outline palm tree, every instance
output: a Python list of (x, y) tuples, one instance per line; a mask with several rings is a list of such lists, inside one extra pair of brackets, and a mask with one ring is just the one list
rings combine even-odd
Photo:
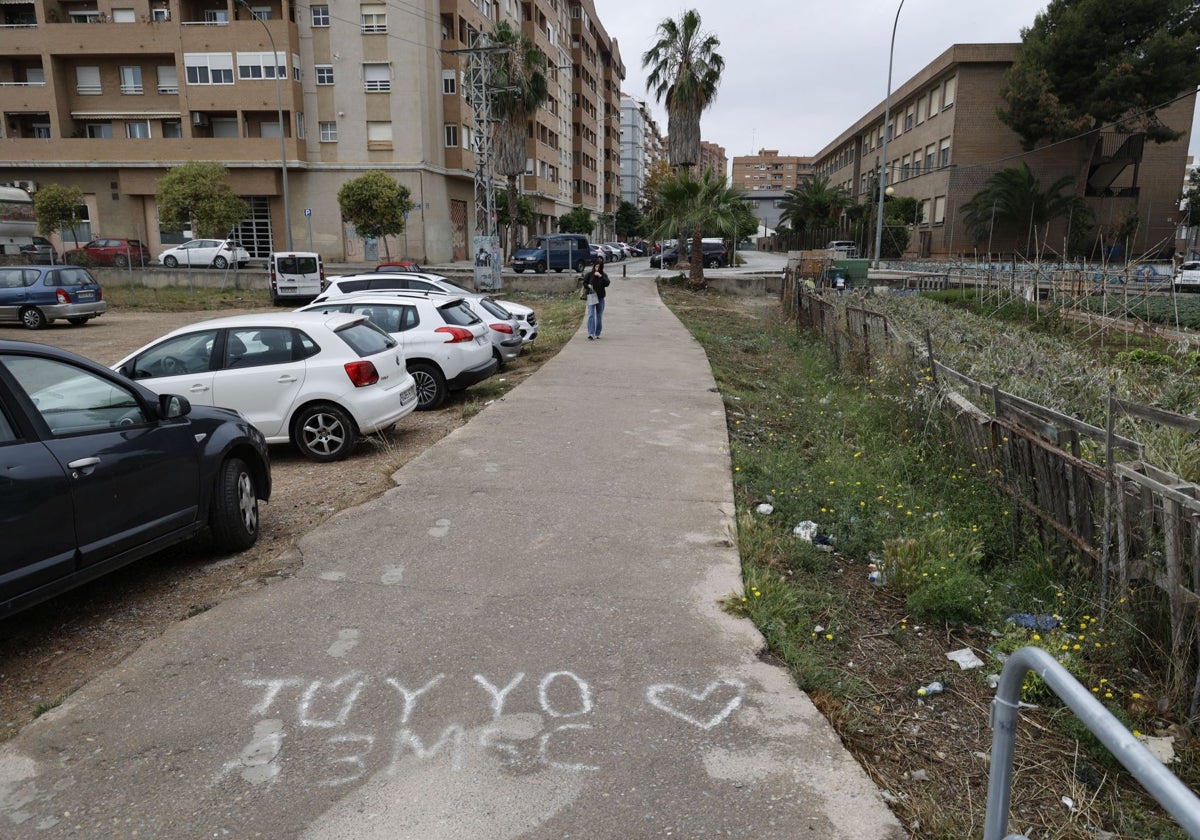
[(505, 20), (495, 26), (491, 39), (493, 45), (509, 48), (494, 55), (493, 71), (489, 86), (494, 92), (492, 100), (492, 116), (496, 119), (493, 136), (496, 170), (507, 178), (508, 221), (507, 244), (510, 251), (516, 244), (520, 216), (518, 206), (520, 196), (518, 178), (525, 173), (528, 154), (529, 121), (548, 97), (547, 58), (525, 33), (515, 29)]
[(739, 217), (738, 206), (743, 203), (740, 193), (728, 185), (724, 175), (716, 175), (707, 167), (700, 179), (693, 178), (686, 169), (660, 183), (654, 197), (653, 237), (658, 238), (671, 237), (683, 231), (691, 231), (690, 253), (689, 288), (704, 289), (702, 238), (705, 232), (727, 234), (735, 231)]
[(662, 21), (657, 27), (658, 41), (642, 55), (642, 68), (650, 70), (646, 88), (652, 92), (657, 102), (665, 105), (668, 115), (669, 147), (669, 164), (676, 169), (689, 169), (700, 160), (700, 115), (714, 100), (724, 66), (724, 59), (714, 51), (721, 43), (716, 36), (702, 31), (700, 15), (694, 9), (685, 12), (678, 21), (669, 18)]
[(1055, 180), (1045, 191), (1041, 190), (1039, 181), (1025, 162), (1019, 167), (1011, 167), (998, 171), (988, 178), (983, 189), (962, 206), (964, 223), (977, 244), (992, 243), (997, 233), (1013, 242), (1023, 232), (1027, 237), (1026, 252), (1032, 252), (1038, 228), (1047, 225), (1051, 220), (1078, 212), (1082, 215), (1086, 210), (1086, 202), (1072, 192), (1064, 193), (1074, 182), (1074, 176), (1067, 175)]
[(781, 202), (781, 213), (780, 222), (788, 224), (793, 230), (814, 229), (834, 224), (836, 220), (851, 203), (850, 197), (842, 187), (830, 187), (828, 177), (815, 177), (797, 185), (797, 187), (787, 190)]

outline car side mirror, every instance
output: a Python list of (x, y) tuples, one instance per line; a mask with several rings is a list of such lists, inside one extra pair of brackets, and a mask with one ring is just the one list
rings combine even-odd
[(170, 394), (164, 394), (159, 396), (159, 413), (161, 418), (166, 419), (177, 419), (190, 413), (191, 407), (190, 402), (184, 397), (180, 395)]

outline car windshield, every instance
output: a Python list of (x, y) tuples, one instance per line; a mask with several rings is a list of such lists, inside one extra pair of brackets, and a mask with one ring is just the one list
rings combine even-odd
[(361, 358), (371, 356), (396, 347), (399, 343), (387, 333), (370, 321), (364, 320), (347, 325), (336, 331), (337, 336), (343, 340)]

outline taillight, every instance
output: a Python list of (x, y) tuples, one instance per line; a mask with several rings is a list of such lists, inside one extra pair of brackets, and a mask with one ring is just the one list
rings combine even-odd
[(474, 340), (474, 336), (469, 330), (455, 326), (444, 326), (436, 329), (435, 332), (446, 334), (448, 337), (445, 343), (451, 343), (470, 342)]
[(373, 363), (369, 361), (357, 361), (348, 363), (344, 365), (347, 374), (355, 387), (365, 387), (379, 382), (379, 374)]
[(70, 299), (69, 295), (63, 288), (57, 288), (55, 295), (59, 303), (64, 304), (70, 304)]
[(493, 323), (488, 326), (493, 330), (503, 333), (510, 334), (510, 335), (514, 333), (513, 327), (507, 323)]
[(97, 286), (96, 291), (96, 300), (103, 300), (103, 293), (101, 287)]

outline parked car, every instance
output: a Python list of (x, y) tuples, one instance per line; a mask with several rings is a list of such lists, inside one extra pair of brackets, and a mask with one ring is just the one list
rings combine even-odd
[(57, 319), (65, 319), (73, 326), (85, 325), (89, 319), (98, 317), (108, 311), (101, 286), (86, 268), (77, 266), (65, 265), (27, 266), (0, 266), (0, 321), (15, 321), (32, 330), (42, 329)]
[(852, 258), (857, 257), (858, 251), (857, 244), (851, 240), (835, 240), (827, 243), (826, 250), (832, 252), (835, 257), (844, 258)]
[(210, 239), (194, 239), (165, 250), (160, 254), (159, 261), (168, 268), (175, 268), (181, 265), (188, 267), (212, 267), (218, 269), (226, 269), (232, 263), (243, 269), (249, 262), (250, 253), (230, 240)]
[(463, 299), (484, 322), (488, 326), (493, 348), (493, 355), (500, 364), (511, 362), (518, 357), (525, 342), (522, 336), (520, 322), (516, 316), (491, 298), (484, 296), (468, 297)]
[(375, 271), (384, 273), (393, 272), (420, 272), (424, 269), (414, 260), (402, 259), (381, 263), (375, 267)]
[(1196, 260), (1182, 262), (1173, 279), (1174, 288), (1176, 292), (1187, 291), (1200, 291), (1200, 261)]
[(419, 410), (431, 410), (441, 406), (449, 392), (461, 390), (486, 379), (497, 371), (499, 364), (493, 354), (490, 330), (467, 304), (464, 298), (417, 292), (368, 292), (352, 294), (302, 308), (300, 312), (347, 313), (362, 315), (398, 340), (404, 352), (406, 367), (416, 383)]
[[(447, 294), (469, 297), (491, 297), (487, 293), (471, 291), (454, 283), (441, 275), (424, 272), (406, 272), (402, 273), (381, 273), (348, 275), (332, 278), (327, 287), (313, 302), (322, 302), (335, 296), (359, 291), (389, 289), (409, 289), (421, 291), (440, 291)], [(498, 299), (498, 304), (517, 318), (523, 342), (527, 344), (536, 339), (538, 332), (536, 313), (529, 307)]]
[(606, 262), (613, 262), (625, 260), (624, 250), (612, 244), (607, 243), (599, 245), (604, 254)]
[(229, 410), (193, 406), (183, 396), (156, 393), (84, 357), (42, 344), (0, 340), (0, 526), (4, 534), (4, 549), (0, 553), (0, 617), (6, 616), (208, 530), (218, 552), (236, 552), (254, 545), (259, 533), (258, 505), (271, 497), (270, 457), (263, 436), (246, 419)]
[(277, 305), (288, 300), (312, 301), (327, 286), (322, 257), (316, 252), (278, 252), (269, 254), (267, 262), (269, 288), (272, 302)]
[(66, 251), (63, 256), (63, 262), (75, 264), (126, 267), (131, 265), (144, 266), (150, 262), (150, 253), (138, 239), (115, 238), (93, 239), (81, 248)]
[(518, 274), (529, 268), (539, 274), (545, 273), (548, 268), (559, 273), (565, 269), (576, 269), (581, 262), (589, 259), (591, 254), (587, 237), (581, 234), (549, 234), (534, 237), (532, 241), (522, 246), (514, 252), (510, 261), (513, 269)]
[[(718, 240), (701, 242), (704, 267), (709, 268), (723, 267), (729, 265), (729, 253), (724, 243)], [(651, 268), (661, 268), (672, 267), (678, 263), (679, 259), (678, 249), (673, 247), (650, 257), (649, 264)], [(685, 243), (684, 247), (689, 248), (691, 243)]]
[(20, 253), (26, 263), (35, 264), (54, 264), (59, 262), (58, 253), (49, 240), (41, 236), (32, 236), (32, 242), (20, 246)]
[(112, 366), (121, 373), (158, 393), (181, 393), (197, 404), (223, 406), (237, 410), (260, 430), (269, 444), (291, 442), (309, 459), (330, 462), (348, 457), (360, 436), (388, 428), (417, 408), (416, 388), (398, 341), (360, 315), (283, 312), (261, 312), (199, 322), (172, 332), (134, 352)]

